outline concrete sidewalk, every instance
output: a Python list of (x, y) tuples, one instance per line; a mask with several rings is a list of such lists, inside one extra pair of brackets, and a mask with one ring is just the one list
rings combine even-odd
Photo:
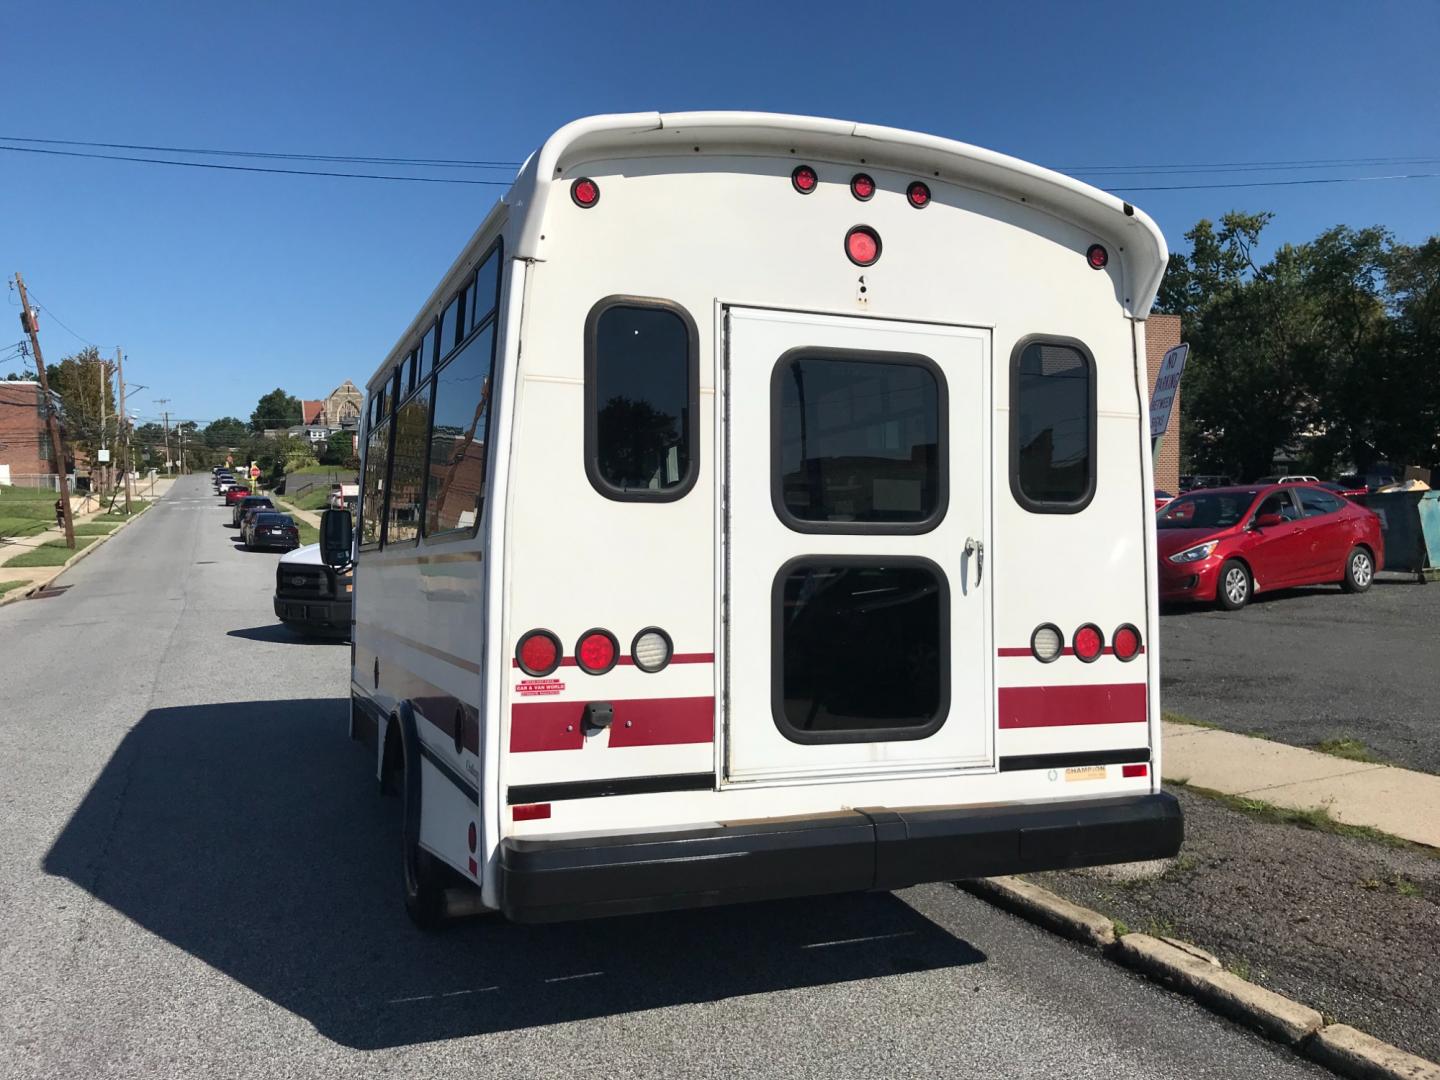
[(1440, 848), (1440, 776), (1383, 765), (1353, 761), (1298, 747), (1209, 728), (1166, 722), (1163, 726), (1163, 777), (1228, 794), (1256, 799), (1289, 809), (1325, 809), (1336, 820), (1347, 825), (1368, 826), (1419, 844)]

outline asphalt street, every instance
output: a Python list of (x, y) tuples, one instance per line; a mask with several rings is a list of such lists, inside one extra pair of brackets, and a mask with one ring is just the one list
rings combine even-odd
[(914, 890), (545, 927), (476, 922), (430, 937), (411, 928), (398, 901), (398, 807), (378, 796), (363, 753), (345, 737), (346, 646), (300, 643), (274, 625), (270, 605), (276, 555), (237, 551), (206, 478), (189, 478), (64, 578), (65, 593), (0, 609), (0, 986), (0, 1077), (301, 1077), (406, 1075), (528, 1077), (938, 1076), (1160, 1078), (1329, 1076), (1291, 1054), (1105, 961), (942, 884)]
[(1440, 587), (1392, 578), (1378, 579), (1366, 594), (1347, 595), (1334, 585), (1261, 594), (1239, 613), (1191, 606), (1163, 610), (1161, 627), (1162, 709), (1231, 730), (1307, 747), (1334, 738), (1359, 739), (1384, 762), (1440, 774), (1440, 741), (1436, 741), (1434, 676), (1440, 669)]

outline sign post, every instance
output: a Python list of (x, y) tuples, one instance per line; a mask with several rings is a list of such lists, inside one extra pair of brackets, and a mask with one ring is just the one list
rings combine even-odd
[(1182, 343), (1165, 352), (1156, 380), (1149, 406), (1150, 432), (1152, 443), (1152, 463), (1159, 450), (1164, 435), (1169, 425), (1173, 407), (1189, 352), (1189, 343)]

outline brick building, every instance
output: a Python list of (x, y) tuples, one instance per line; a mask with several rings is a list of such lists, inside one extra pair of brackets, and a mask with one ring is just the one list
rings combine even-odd
[[(1154, 487), (1174, 495), (1179, 493), (1179, 480), (1181, 393), (1177, 391), (1172, 408), (1169, 423), (1154, 463)], [(1146, 322), (1147, 386), (1152, 391), (1164, 356), (1168, 350), (1181, 342), (1181, 322), (1179, 316), (1152, 314)]]
[(0, 385), (0, 483), (35, 483), (32, 478), (55, 475), (57, 471), (44, 411), (42, 393), (39, 383), (32, 381), (2, 381)]

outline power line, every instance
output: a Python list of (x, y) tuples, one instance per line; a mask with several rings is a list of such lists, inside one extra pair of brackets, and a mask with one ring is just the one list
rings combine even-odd
[(1131, 165), (1055, 166), (1058, 171), (1090, 174), (1190, 172), (1258, 171), (1396, 165), (1436, 164), (1440, 158), (1432, 157), (1377, 157), (1338, 159), (1308, 159), (1180, 164), (1170, 163)]
[(453, 184), (509, 187), (512, 181), (441, 177), (424, 177), (278, 168), (257, 166), (230, 165), (211, 162), (196, 162), (123, 155), (100, 154), (33, 147), (0, 146), (0, 151), (143, 163), (205, 169), (256, 173), (399, 181), (441, 184)]
[(1284, 180), (1170, 185), (1128, 186), (1103, 189), (1113, 194), (1124, 192), (1251, 188), (1343, 183), (1432, 179), (1440, 178), (1440, 173), (1419, 173), (1376, 176), (1315, 178)]
[(54, 139), (31, 138), (0, 135), (0, 141), (24, 143), (201, 155), (368, 164), (405, 165), (442, 168), (514, 169), (520, 167), (521, 162), (484, 160), (311, 154), (223, 149), (212, 149)]

